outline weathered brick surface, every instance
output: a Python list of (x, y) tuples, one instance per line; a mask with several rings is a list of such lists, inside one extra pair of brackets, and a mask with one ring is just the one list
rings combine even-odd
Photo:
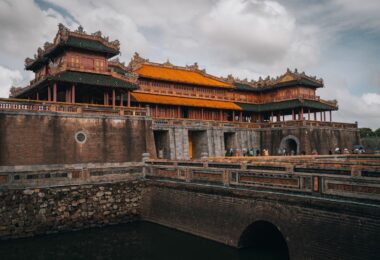
[(150, 221), (234, 246), (238, 245), (240, 236), (249, 225), (260, 220), (268, 221), (276, 226), (285, 238), (289, 249), (290, 259), (377, 259), (380, 253), (378, 243), (380, 239), (380, 209), (378, 205), (369, 205), (340, 201), (316, 199), (313, 200), (307, 197), (254, 191), (218, 188), (209, 186), (150, 181), (149, 189), (143, 199), (143, 218)]
[(318, 154), (327, 154), (331, 151), (334, 151), (337, 146), (342, 149), (346, 148), (351, 150), (353, 146), (360, 143), (358, 129), (338, 129), (326, 127), (289, 127), (285, 128), (264, 129), (260, 130), (261, 142), (261, 149), (269, 149), (270, 155), (278, 155), (281, 141), (288, 136), (294, 136), (299, 139), (300, 146), (299, 149), (299, 153), (304, 152), (307, 154), (311, 154), (314, 150), (318, 152)]
[(116, 223), (122, 223), (136, 220), (140, 218), (141, 210), (141, 206), (140, 202), (143, 193), (144, 185), (143, 181), (138, 180), (124, 182), (74, 186), (55, 187), (39, 189), (28, 189), (6, 190), (0, 191), (0, 238), (2, 239), (23, 237), (38, 234), (52, 233), (60, 231), (68, 231)]
[[(139, 117), (123, 117), (78, 115), (46, 113), (20, 113), (2, 112), (0, 115), (0, 166), (9, 165), (57, 164), (66, 164), (95, 162), (117, 162), (140, 161), (142, 153), (147, 152), (154, 153), (154, 147), (153, 134), (151, 130), (151, 120)], [(76, 143), (75, 135), (78, 131), (82, 131), (86, 133), (87, 137), (87, 141), (83, 144)]]

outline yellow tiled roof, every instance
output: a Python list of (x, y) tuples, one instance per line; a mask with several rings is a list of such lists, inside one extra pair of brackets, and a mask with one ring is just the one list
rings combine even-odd
[(219, 101), (203, 99), (188, 98), (184, 97), (180, 97), (161, 95), (151, 94), (132, 92), (131, 94), (134, 99), (138, 102), (158, 104), (174, 105), (181, 106), (201, 107), (208, 108), (212, 108), (232, 110), (242, 110), (242, 108), (236, 104), (232, 102), (224, 101)]
[(143, 64), (141, 68), (136, 71), (139, 75), (143, 77), (156, 79), (177, 82), (200, 85), (209, 86), (221, 87), (228, 88), (233, 88), (233, 86), (227, 83), (202, 74), (203, 73), (179, 68), (174, 68), (159, 66), (148, 64)]

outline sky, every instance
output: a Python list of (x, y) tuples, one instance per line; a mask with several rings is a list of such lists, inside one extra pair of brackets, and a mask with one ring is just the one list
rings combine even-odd
[(380, 128), (380, 0), (197, 0), (110, 0), (106, 1), (86, 0), (0, 0), (0, 97), (8, 97), (10, 86), (26, 86), (34, 75), (24, 70), (24, 58), (33, 56), (46, 41), (52, 41), (58, 29), (58, 23), (62, 23), (71, 29), (75, 29), (81, 24), (88, 33), (100, 30), (112, 40), (117, 39), (121, 42), (121, 54), (119, 59), (128, 63), (135, 51), (151, 61), (164, 62), (169, 59), (171, 63), (182, 66), (197, 63), (209, 73), (218, 76), (226, 76), (231, 73), (235, 77), (257, 80), (259, 76), (277, 76), (283, 74), (288, 67), (324, 79), (325, 87), (318, 90), (318, 95), (327, 100), (338, 99), (339, 111), (333, 113), (333, 121), (346, 122), (358, 122), (360, 127)]

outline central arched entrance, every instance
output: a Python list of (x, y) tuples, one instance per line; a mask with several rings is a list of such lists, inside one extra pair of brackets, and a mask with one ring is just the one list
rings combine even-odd
[[(279, 229), (273, 224), (269, 222), (265, 221), (256, 221), (247, 227), (244, 231), (240, 237), (238, 245), (241, 250), (241, 254), (251, 254), (256, 256), (262, 252), (270, 252), (273, 254), (271, 259), (289, 259), (289, 255), (288, 248), (286, 241)], [(251, 252), (248, 250), (252, 250)]]
[(282, 139), (280, 146), (279, 152), (280, 154), (284, 154), (284, 150), (286, 155), (295, 155), (300, 154), (300, 143), (298, 138), (294, 136), (290, 135)]

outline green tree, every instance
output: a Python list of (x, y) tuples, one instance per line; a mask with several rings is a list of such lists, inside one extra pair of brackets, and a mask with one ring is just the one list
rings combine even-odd
[(364, 138), (366, 137), (370, 137), (374, 136), (374, 131), (373, 133), (372, 129), (368, 128), (361, 128), (359, 129), (360, 137)]
[(380, 137), (380, 128), (378, 128), (378, 129), (374, 131), (374, 135), (378, 137)]

